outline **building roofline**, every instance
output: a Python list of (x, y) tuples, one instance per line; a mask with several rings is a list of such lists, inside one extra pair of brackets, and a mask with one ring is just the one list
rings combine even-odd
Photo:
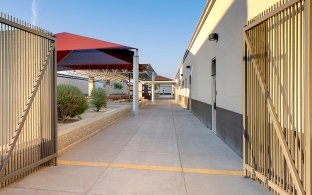
[(217, 0), (207, 0), (207, 2), (199, 20), (196, 27), (188, 46), (188, 47), (183, 57), (182, 63), (181, 63), (176, 72), (177, 72), (176, 75), (177, 77), (178, 72), (188, 55), (190, 50), (191, 49), (199, 34), (202, 28), (216, 1)]

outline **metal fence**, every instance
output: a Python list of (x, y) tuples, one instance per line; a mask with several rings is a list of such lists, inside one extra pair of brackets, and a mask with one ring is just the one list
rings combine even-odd
[(311, 181), (306, 175), (311, 165), (307, 164), (307, 154), (311, 152), (311, 148), (307, 144), (310, 140), (309, 133), (310, 129), (305, 127), (305, 121), (311, 116), (305, 112), (305, 90), (310, 84), (305, 82), (305, 70), (309, 65), (306, 59), (306, 55), (310, 55), (306, 52), (308, 38), (311, 33), (307, 31), (310, 21), (310, 14), (307, 5), (307, 0), (283, 0), (250, 21), (244, 29), (245, 47), (245, 62), (244, 66), (245, 76), (244, 83), (245, 91), (244, 126), (245, 130), (244, 135), (244, 168), (246, 176), (252, 177), (260, 182), (270, 189), (276, 194), (305, 194), (307, 187), (311, 188)]
[(41, 167), (56, 164), (56, 128), (55, 105), (56, 84), (55, 47), (55, 39), (52, 34), (41, 29), (4, 14), (0, 12), (0, 161), (0, 178), (1, 188), (37, 170)]

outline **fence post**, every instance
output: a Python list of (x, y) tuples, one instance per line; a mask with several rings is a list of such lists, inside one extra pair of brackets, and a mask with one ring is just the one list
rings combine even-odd
[[(243, 151), (243, 164), (244, 176), (246, 177), (248, 176), (248, 172), (245, 167), (248, 161), (247, 150), (247, 108), (247, 66), (247, 62), (245, 58), (247, 55), (246, 49), (247, 51), (245, 40), (243, 39), (242, 43), (243, 47), (242, 54), (244, 59), (242, 61), (242, 71), (243, 75), (242, 84), (242, 91), (243, 103), (242, 101), (243, 109)], [(245, 31), (243, 30), (242, 37), (245, 33)]]
[(305, 45), (305, 68), (304, 66), (305, 78), (304, 82), (305, 84), (304, 91), (305, 91), (304, 95), (305, 115), (305, 131), (306, 145), (305, 149), (306, 153), (305, 161), (306, 169), (306, 184), (305, 186), (306, 190), (306, 194), (312, 194), (312, 156), (311, 152), (312, 152), (311, 148), (312, 142), (312, 134), (311, 130), (312, 124), (312, 113), (311, 115), (312, 109), (312, 103), (311, 99), (312, 87), (312, 70), (311, 66), (312, 66), (310, 57), (312, 54), (311, 46), (312, 42), (312, 33), (311, 28), (312, 24), (311, 15), (311, 0), (307, 0), (305, 9), (306, 9), (306, 29), (305, 36), (307, 40), (304, 42), (308, 44)]

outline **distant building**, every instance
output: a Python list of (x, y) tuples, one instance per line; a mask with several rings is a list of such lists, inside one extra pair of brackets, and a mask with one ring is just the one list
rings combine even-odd
[[(104, 88), (108, 96), (109, 95), (127, 95), (128, 93), (128, 86), (127, 82), (123, 81), (109, 81), (95, 80), (94, 83), (95, 88)], [(59, 72), (57, 79), (57, 84), (69, 84), (77, 87), (87, 96), (89, 93), (89, 78), (82, 77), (78, 76), (74, 76), (65, 74), (60, 74)], [(123, 89), (118, 89), (114, 87), (114, 83), (121, 83), (123, 87), (121, 88)], [(132, 90), (131, 88), (131, 92), (132, 94)]]
[[(157, 97), (161, 97), (166, 96), (166, 97), (170, 96), (174, 96), (174, 86), (175, 84), (174, 80), (169, 78), (157, 75), (156, 77), (155, 75), (155, 96)], [(152, 87), (151, 89), (152, 84), (152, 80), (150, 79), (148, 80), (142, 81), (143, 95), (144, 98), (150, 99), (152, 91)]]
[[(57, 84), (69, 84), (77, 87), (87, 96), (89, 92), (88, 91), (88, 81), (89, 79), (87, 78), (75, 76), (65, 74), (61, 74), (59, 73), (57, 77)], [(95, 87), (98, 88), (103, 88), (105, 84), (104, 85), (103, 81), (97, 80), (95, 82)]]

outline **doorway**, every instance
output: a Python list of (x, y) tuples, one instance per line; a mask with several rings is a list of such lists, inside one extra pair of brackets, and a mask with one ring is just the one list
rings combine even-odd
[(211, 92), (212, 108), (212, 130), (215, 134), (216, 132), (216, 97), (217, 93), (216, 88), (216, 58), (213, 58), (211, 64)]

